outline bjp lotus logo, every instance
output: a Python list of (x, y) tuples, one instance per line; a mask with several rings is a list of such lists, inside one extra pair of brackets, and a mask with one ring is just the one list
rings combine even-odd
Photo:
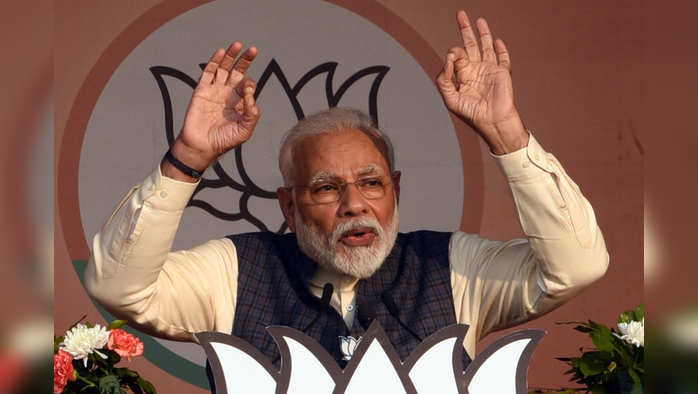
[(281, 367), (277, 370), (268, 358), (242, 339), (229, 335), (211, 332), (198, 333), (197, 338), (205, 350), (213, 371), (216, 394), (238, 393), (315, 393), (319, 394), (411, 393), (527, 394), (526, 374), (533, 351), (544, 335), (541, 330), (521, 330), (498, 339), (477, 356), (464, 372), (462, 366), (462, 345), (468, 326), (454, 325), (441, 329), (424, 340), (405, 361), (401, 361), (379, 323), (375, 320), (360, 340), (344, 339), (341, 343), (352, 356), (343, 370), (322, 346), (301, 332), (289, 327), (273, 326), (266, 329), (277, 343), (281, 356)]
[[(235, 165), (238, 177), (234, 177), (217, 161), (212, 167), (215, 178), (202, 178), (188, 205), (200, 208), (217, 218), (228, 221), (244, 220), (255, 226), (261, 231), (275, 231), (280, 234), (286, 231), (287, 225), (284, 221), (279, 228), (273, 230), (251, 211), (249, 202), (251, 198), (277, 199), (277, 193), (273, 190), (266, 190), (256, 184), (245, 169), (244, 154), (245, 144), (234, 149)], [(328, 108), (337, 106), (348, 89), (358, 81), (364, 78), (374, 76), (367, 96), (367, 106), (369, 114), (378, 122), (377, 96), (382, 81), (391, 67), (380, 65), (367, 67), (356, 72), (335, 88), (333, 81), (338, 62), (327, 62), (316, 66), (306, 73), (293, 85), (289, 82), (281, 67), (275, 59), (271, 59), (258, 81), (255, 99), (259, 100), (269, 79), (274, 76), (280, 84), (297, 119), (302, 119), (306, 116), (299, 100), (299, 94), (308, 83), (321, 75), (325, 75), (324, 93)], [(168, 143), (171, 147), (175, 139), (172, 98), (164, 77), (168, 76), (177, 79), (194, 89), (197, 83), (195, 79), (177, 69), (165, 66), (151, 66), (150, 70), (154, 77), (162, 95), (164, 105), (165, 131)], [(205, 189), (219, 189), (230, 188), (240, 193), (237, 212), (230, 212), (216, 207), (197, 195)], [(203, 69), (205, 64), (198, 65)], [(286, 130), (278, 130), (279, 134)]]

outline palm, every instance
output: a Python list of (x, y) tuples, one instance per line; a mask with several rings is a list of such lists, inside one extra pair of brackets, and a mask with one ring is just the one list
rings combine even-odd
[(456, 89), (444, 93), (444, 100), (448, 108), (463, 118), (480, 128), (488, 127), (505, 120), (515, 112), (512, 83), (509, 72), (505, 67), (483, 62), (469, 62), (456, 72)]
[(449, 50), (444, 67), (436, 82), (447, 108), (474, 128), (490, 146), (493, 152), (509, 151), (527, 144), (527, 134), (515, 108), (512, 82), (510, 73), (511, 65), (509, 54), (502, 40), (493, 41), (487, 22), (481, 18), (476, 22), (480, 38), (479, 43), (464, 11), (460, 11), (457, 16), (464, 47), (454, 47)]
[(257, 54), (255, 46), (250, 48), (235, 62), (237, 56), (243, 45), (236, 41), (227, 51), (220, 49), (215, 53), (205, 68), (193, 95), (184, 121), (184, 125), (178, 139), (186, 148), (197, 153), (203, 163), (199, 168), (204, 168), (222, 154), (248, 140), (261, 114), (254, 100), (255, 83), (243, 75)]
[(231, 85), (199, 84), (194, 92), (184, 124), (184, 130), (194, 130), (189, 137), (188, 143), (193, 147), (203, 150), (209, 149), (220, 154), (245, 141), (251, 136), (252, 131), (243, 121), (243, 105), (242, 98)]

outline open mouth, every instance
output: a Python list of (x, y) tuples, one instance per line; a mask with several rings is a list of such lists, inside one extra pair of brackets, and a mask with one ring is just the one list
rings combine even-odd
[(360, 227), (348, 231), (344, 233), (340, 239), (340, 243), (341, 242), (348, 246), (367, 246), (371, 245), (377, 236), (377, 235), (374, 229), (370, 227)]

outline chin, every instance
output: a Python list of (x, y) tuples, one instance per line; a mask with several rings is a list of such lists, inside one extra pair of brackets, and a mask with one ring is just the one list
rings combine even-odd
[[(366, 279), (370, 277), (380, 268), (392, 249), (396, 240), (399, 226), (399, 211), (395, 209), (392, 219), (383, 229), (374, 218), (357, 218), (334, 229), (333, 233), (329, 238), (323, 235), (319, 229), (300, 220), (300, 215), (296, 214), (296, 235), (299, 248), (309, 257), (321, 266), (337, 273), (361, 279)], [(352, 226), (369, 226), (373, 228), (377, 235), (373, 242), (367, 246), (349, 246), (339, 242), (341, 236)]]
[(342, 246), (343, 251), (337, 251), (334, 255), (329, 268), (339, 273), (362, 279), (366, 279), (370, 277), (381, 267), (387, 256), (392, 248), (392, 243), (389, 248), (381, 244), (387, 240), (382, 240), (383, 242), (374, 241), (373, 245), (352, 247)]

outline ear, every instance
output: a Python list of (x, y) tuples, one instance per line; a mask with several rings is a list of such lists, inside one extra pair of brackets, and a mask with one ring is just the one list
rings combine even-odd
[(283, 187), (279, 187), (277, 190), (277, 194), (279, 203), (282, 213), (284, 216), (287, 224), (291, 231), (295, 233), (295, 208), (291, 189)]
[(397, 170), (393, 172), (392, 176), (393, 188), (394, 188), (397, 202), (399, 205), (400, 195), (400, 187), (401, 171)]

